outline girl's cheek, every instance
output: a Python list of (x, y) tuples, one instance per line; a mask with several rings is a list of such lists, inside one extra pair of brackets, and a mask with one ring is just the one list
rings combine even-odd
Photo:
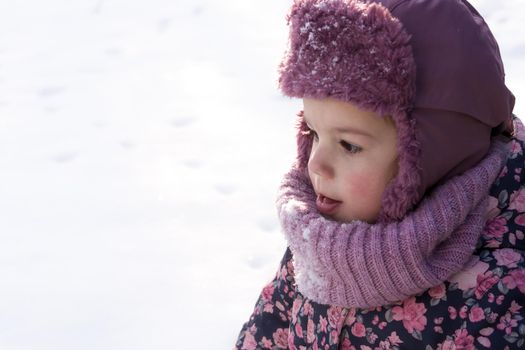
[(376, 207), (376, 202), (380, 202), (384, 187), (378, 175), (371, 172), (362, 172), (353, 175), (351, 180), (349, 182), (350, 186), (349, 189), (354, 197), (361, 202), (370, 203), (368, 206)]

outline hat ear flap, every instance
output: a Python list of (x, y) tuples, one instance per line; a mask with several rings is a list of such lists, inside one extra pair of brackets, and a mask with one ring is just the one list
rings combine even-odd
[(304, 111), (301, 110), (297, 115), (296, 126), (297, 133), (296, 137), (297, 145), (297, 166), (298, 168), (307, 170), (308, 163), (310, 155), (312, 144), (312, 136), (309, 128), (304, 118)]

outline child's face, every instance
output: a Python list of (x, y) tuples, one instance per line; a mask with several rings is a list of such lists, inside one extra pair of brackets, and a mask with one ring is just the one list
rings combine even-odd
[(376, 220), (380, 210), (382, 195), (390, 180), (394, 178), (397, 172), (397, 134), (394, 122), (390, 117), (382, 117), (372, 112), (359, 109), (352, 104), (333, 99), (313, 99), (303, 98), (304, 118), (312, 132), (313, 142), (308, 165), (308, 172), (317, 196), (317, 207), (324, 214), (336, 220), (343, 221), (360, 220), (372, 223)]

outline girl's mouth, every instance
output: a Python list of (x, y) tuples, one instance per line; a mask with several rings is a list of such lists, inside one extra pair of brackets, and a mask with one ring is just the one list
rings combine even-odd
[(317, 194), (316, 204), (317, 208), (322, 214), (329, 215), (333, 213), (342, 202), (326, 197), (321, 194), (319, 194), (318, 196)]

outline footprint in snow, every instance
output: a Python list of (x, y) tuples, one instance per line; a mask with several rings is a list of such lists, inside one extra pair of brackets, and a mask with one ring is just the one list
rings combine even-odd
[(38, 95), (42, 98), (47, 98), (62, 94), (66, 89), (65, 87), (61, 86), (51, 86), (49, 87), (45, 87), (38, 90)]
[(92, 124), (94, 127), (98, 128), (102, 128), (106, 127), (108, 123), (104, 121), (98, 120), (97, 121), (93, 121)]
[(110, 47), (105, 50), (105, 54), (109, 56), (117, 56), (122, 54), (123, 52), (124, 51), (120, 48), (116, 47)]
[(178, 117), (173, 119), (169, 122), (173, 127), (179, 128), (184, 127), (185, 127), (195, 122), (195, 118), (193, 117)]
[(44, 111), (47, 113), (56, 113), (59, 109), (58, 107), (54, 106), (46, 106), (48, 107), (44, 107)]
[(171, 19), (169, 18), (162, 18), (164, 19), (160, 19), (157, 23), (157, 29), (158, 33), (164, 33), (169, 27), (171, 23)]
[(257, 256), (251, 256), (247, 259), (245, 261), (247, 265), (251, 268), (255, 269), (259, 269), (263, 267), (267, 262), (268, 259), (263, 256), (259, 256), (261, 255)]
[(119, 142), (119, 143), (122, 147), (129, 150), (130, 149), (132, 149), (136, 147), (136, 144), (133, 142), (129, 140), (123, 140)]
[(188, 159), (184, 161), (183, 162), (184, 166), (188, 167), (189, 168), (195, 169), (200, 168), (203, 164), (203, 162), (199, 160), (195, 159)]
[(224, 184), (216, 184), (214, 187), (217, 192), (223, 195), (229, 195), (235, 192), (236, 189), (235, 186), (234, 186), (230, 184), (226, 184), (222, 183)]
[(73, 161), (78, 155), (78, 153), (76, 152), (64, 152), (57, 155), (52, 158), (55, 162), (60, 163), (67, 163)]
[(519, 56), (517, 57), (525, 56), (525, 44), (522, 44), (515, 47), (511, 50), (511, 54), (514, 56)]
[(273, 232), (277, 227), (278, 225), (277, 218), (266, 217), (264, 218), (260, 218), (257, 222), (258, 227), (262, 230), (266, 232)]
[(193, 13), (196, 17), (197, 16), (201, 15), (204, 11), (203, 7), (198, 6), (193, 9)]

